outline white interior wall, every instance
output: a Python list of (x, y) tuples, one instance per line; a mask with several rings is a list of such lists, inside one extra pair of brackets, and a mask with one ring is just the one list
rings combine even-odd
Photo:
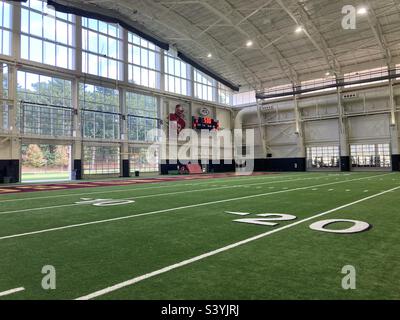
[[(344, 121), (347, 131), (348, 143), (376, 143), (381, 142), (390, 143), (391, 139), (390, 112), (389, 87), (385, 85), (380, 87), (370, 88), (354, 88), (355, 98), (341, 99), (344, 111)], [(329, 93), (325, 95), (312, 96), (299, 100), (301, 121), (305, 146), (324, 145), (340, 145), (339, 112), (338, 94), (334, 93)], [(269, 149), (268, 153), (272, 153), (273, 158), (287, 158), (299, 156), (299, 151), (296, 141), (294, 105), (293, 101), (286, 100), (278, 102), (269, 102), (262, 119)], [(258, 137), (258, 121), (257, 112), (243, 117), (243, 128), (255, 128)], [(395, 85), (395, 100), (396, 106), (400, 106), (400, 88)], [(397, 122), (400, 121), (400, 113), (396, 111)], [(256, 150), (261, 150), (260, 145), (256, 145)], [(260, 152), (256, 156), (263, 156)], [(397, 125), (397, 134), (400, 129)], [(262, 143), (256, 139), (256, 143)]]
[(308, 121), (304, 123), (304, 136), (306, 145), (316, 145), (320, 144), (329, 145), (339, 145), (339, 123), (337, 119), (328, 119), (326, 120)]
[(379, 114), (377, 115), (372, 115), (352, 117), (348, 119), (348, 124), (349, 140), (351, 143), (378, 142), (390, 142), (390, 135), (389, 114)]

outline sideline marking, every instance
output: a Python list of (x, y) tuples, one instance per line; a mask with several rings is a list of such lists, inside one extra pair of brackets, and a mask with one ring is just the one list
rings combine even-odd
[(20, 287), (18, 288), (12, 289), (2, 292), (0, 292), (0, 297), (9, 295), (19, 292), (24, 291), (25, 289), (24, 287)]
[(136, 218), (138, 217), (163, 213), (185, 209), (198, 207), (205, 206), (212, 204), (222, 203), (253, 198), (272, 195), (281, 193), (285, 193), (294, 191), (305, 190), (319, 186), (322, 186), (362, 180), (375, 177), (382, 176), (380, 175), (373, 176), (369, 176), (361, 178), (353, 179), (310, 186), (272, 192), (239, 197), (213, 201), (209, 202), (204, 202), (196, 204), (172, 208), (153, 211), (144, 213), (125, 216), (107, 219), (93, 221), (77, 224), (68, 225), (46, 229), (5, 236), (0, 237), (0, 241), (2, 240), (21, 237), (32, 235), (45, 233), (84, 226), (99, 224), (104, 223)]
[(258, 235), (229, 245), (203, 254), (160, 269), (131, 279), (114, 285), (78, 298), (75, 300), (89, 300), (137, 283), (147, 279), (193, 263), (229, 250), (265, 237), (283, 230), (288, 229), (303, 223), (328, 214), (348, 207), (371, 199), (396, 190), (400, 189), (400, 185), (389, 190), (364, 198), (358, 200), (341, 206), (315, 215), (284, 226)]
[[(229, 188), (240, 188), (247, 185), (250, 186), (274, 183), (282, 183), (290, 181), (290, 182), (295, 181), (302, 181), (316, 179), (321, 179), (317, 175), (316, 177), (295, 179), (287, 180), (275, 181), (271, 181), (241, 185), (233, 185), (225, 187), (210, 188), (196, 189), (192, 190), (178, 191), (162, 193), (146, 195), (138, 196), (128, 198), (108, 199), (111, 200), (133, 200), (152, 197), (161, 196), (175, 195), (176, 194), (187, 193), (203, 191), (210, 191), (224, 189)], [(68, 204), (53, 206), (43, 207), (29, 208), (17, 210), (6, 211), (0, 212), (0, 215), (5, 215), (5, 214), (26, 212), (33, 211), (37, 211), (47, 209), (53, 209), (67, 207), (71, 207), (81, 205), (85, 205), (81, 203), (74, 203), (72, 204)]]
[[(185, 180), (181, 180), (179, 181), (169, 181), (155, 182), (164, 184), (160, 186), (147, 187), (143, 188), (138, 187), (136, 188), (128, 188), (124, 186), (126, 188), (116, 190), (100, 191), (89, 192), (81, 193), (70, 193), (66, 194), (49, 196), (39, 197), (35, 197), (16, 199), (9, 199), (1, 200), (0, 203), (9, 202), (30, 200), (41, 199), (56, 198), (61, 197), (78, 196), (96, 194), (115, 192), (123, 192), (141, 190), (157, 189), (175, 186), (177, 187), (186, 185), (179, 183)], [(307, 174), (293, 175), (295, 174), (285, 174), (287, 175), (269, 176), (257, 176), (259, 177), (252, 176), (246, 179), (242, 178), (237, 180), (249, 181), (252, 180), (271, 180), (279, 178), (283, 178), (301, 176), (307, 176)], [(119, 186), (105, 185), (103, 186), (95, 187), (93, 188), (117, 187)], [(215, 178), (220, 180), (215, 182), (226, 182), (221, 180), (231, 179), (229, 178)], [(198, 183), (195, 185), (206, 185), (210, 184), (209, 180), (208, 182)], [(77, 190), (88, 189), (86, 188), (79, 189), (68, 189), (71, 190)], [(131, 186), (133, 184), (127, 184), (127, 186)], [(198, 179), (199, 181), (203, 181), (202, 179)], [(63, 190), (56, 190), (59, 191), (65, 191)], [(228, 182), (233, 181), (232, 179)], [(18, 194), (17, 192), (13, 194)], [(167, 185), (172, 184), (173, 185)]]

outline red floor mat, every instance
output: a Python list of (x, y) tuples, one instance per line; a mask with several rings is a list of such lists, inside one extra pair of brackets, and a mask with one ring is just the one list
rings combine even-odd
[[(223, 174), (210, 174), (192, 175), (169, 177), (134, 179), (103, 181), (67, 183), (39, 184), (10, 186), (4, 187), (0, 187), (0, 194), (7, 194), (25, 192), (45, 191), (56, 190), (70, 189), (85, 188), (95, 187), (110, 186), (119, 186), (136, 184), (153, 183), (171, 181), (189, 180), (206, 179), (214, 178), (235, 177), (239, 176), (232, 173), (227, 173)], [(272, 174), (273, 173), (266, 173), (261, 172), (257, 173), (253, 173), (252, 176)]]

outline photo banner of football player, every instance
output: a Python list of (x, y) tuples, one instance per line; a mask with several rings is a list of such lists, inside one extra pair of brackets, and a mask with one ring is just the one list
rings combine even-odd
[(188, 122), (189, 106), (184, 104), (185, 103), (178, 103), (174, 104), (170, 104), (169, 107), (169, 119), (167, 119), (171, 122), (176, 122), (177, 132), (178, 135), (182, 130), (186, 128), (190, 128), (190, 124)]

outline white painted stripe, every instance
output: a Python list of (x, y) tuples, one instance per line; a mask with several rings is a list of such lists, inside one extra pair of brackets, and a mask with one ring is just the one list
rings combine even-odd
[(225, 211), (226, 212), (224, 213), (231, 214), (242, 216), (250, 215), (250, 213), (239, 212)]
[(1, 297), (13, 294), (19, 292), (23, 291), (26, 289), (22, 287), (18, 287), (20, 288), (17, 288), (9, 290), (2, 292), (0, 292), (0, 297)]
[[(46, 196), (40, 197), (34, 197), (13, 199), (9, 199), (1, 200), (0, 203), (21, 201), (41, 199), (46, 199), (64, 197), (82, 196), (87, 195), (108, 193), (119, 192), (125, 192), (146, 190), (164, 188), (176, 187), (185, 186), (185, 184), (178, 183), (179, 182), (184, 182), (185, 180), (179, 181), (167, 181), (153, 182), (156, 184), (163, 183), (163, 185), (159, 186), (148, 187), (140, 188), (126, 188), (114, 190), (99, 191), (80, 193), (71, 193), (59, 195)], [(252, 178), (238, 177), (235, 179), (243, 181), (239, 181), (241, 182), (255, 180), (265, 180), (269, 179), (271, 180), (279, 178), (284, 178), (298, 175), (293, 175), (270, 176), (261, 176), (257, 177), (251, 176)], [(81, 190), (85, 190), (90, 188), (74, 189), (70, 189), (48, 190), (46, 191), (62, 191)], [(120, 187), (122, 185), (103, 185), (105, 186), (93, 187), (89, 187), (91, 188)], [(206, 185), (210, 184), (210, 181), (200, 183), (195, 183), (195, 185)], [(219, 180), (218, 182), (229, 182), (224, 180), (231, 178), (215, 178)], [(14, 193), (12, 194), (0, 194), (0, 196), (5, 195), (20, 195), (24, 193)], [(139, 184), (134, 184), (130, 185), (126, 185), (125, 187), (130, 186), (138, 186)], [(306, 176), (306, 174), (301, 174), (301, 176)], [(199, 181), (203, 181), (201, 178)], [(164, 183), (168, 183), (166, 186)], [(234, 180), (228, 181), (230, 182)]]
[(400, 186), (395, 188), (364, 198), (312, 216), (281, 227), (258, 235), (226, 246), (203, 254), (160, 269), (131, 279), (114, 285), (78, 298), (75, 300), (87, 300), (95, 298), (132, 285), (142, 281), (173, 270), (193, 263), (218, 254), (252, 242), (270, 235), (293, 227), (303, 223), (328, 214), (371, 199), (385, 194), (392, 191), (400, 189)]
[[(293, 179), (289, 180), (276, 181), (272, 181), (257, 183), (242, 185), (234, 185), (223, 187), (209, 188), (189, 190), (163, 193), (131, 197), (129, 198), (117, 199), (120, 200), (132, 200), (162, 196), (166, 196), (187, 193), (199, 192), (204, 191), (212, 191), (226, 189), (236, 188), (246, 186), (251, 186), (267, 184), (276, 183), (283, 183), (288, 182), (309, 180), (316, 179), (320, 179), (319, 175), (318, 177), (306, 178)], [(25, 212), (38, 211), (42, 210), (69, 207), (84, 205), (84, 203), (72, 203), (74, 204), (69, 204), (52, 206), (31, 208), (15, 210), (7, 211), (0, 212), (0, 215), (4, 215), (14, 213), (21, 213)]]
[(305, 187), (301, 187), (287, 190), (276, 191), (272, 192), (239, 197), (213, 201), (209, 202), (204, 202), (196, 204), (172, 208), (159, 210), (138, 214), (107, 219), (93, 221), (84, 223), (68, 225), (59, 227), (52, 228), (29, 232), (11, 235), (0, 237), (0, 240), (22, 237), (32, 235), (40, 234), (74, 228), (105, 223), (135, 218), (145, 216), (169, 212), (191, 208), (206, 206), (212, 204), (222, 203), (241, 200), (254, 198), (295, 191), (304, 190), (316, 187), (342, 183), (362, 180), (377, 177), (382, 175), (376, 175), (371, 177), (371, 176), (360, 178), (322, 184)]

